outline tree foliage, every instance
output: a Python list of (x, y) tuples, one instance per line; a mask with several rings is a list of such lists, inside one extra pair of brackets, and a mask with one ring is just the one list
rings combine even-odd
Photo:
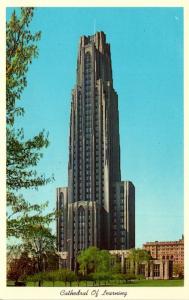
[(79, 264), (79, 270), (83, 275), (87, 275), (89, 273), (93, 272), (95, 273), (108, 272), (110, 268), (110, 262), (111, 256), (107, 250), (101, 250), (95, 247), (90, 247), (86, 249), (81, 251), (81, 252), (77, 258), (77, 260)]
[[(35, 272), (42, 272), (49, 268), (49, 258), (50, 256), (52, 259), (52, 255), (56, 256), (55, 236), (52, 234), (50, 229), (46, 226), (45, 221), (43, 216), (40, 224), (32, 224), (28, 225), (28, 230), (21, 236), (22, 240), (22, 243), (11, 246), (9, 246), (9, 251), (11, 252), (12, 251), (18, 255), (23, 252), (26, 253), (31, 257), (32, 257), (35, 262)], [(44, 223), (43, 225), (41, 224)]]
[(103, 272), (96, 272), (91, 274), (91, 279), (95, 281), (98, 281), (99, 286), (100, 286), (100, 282), (102, 281), (106, 281), (105, 282), (110, 280), (111, 278), (112, 280), (112, 276), (111, 272), (105, 272), (101, 271)]
[(41, 32), (32, 33), (29, 28), (31, 22), (33, 17), (34, 9), (32, 8), (21, 8), (19, 17), (14, 10), (9, 21), (6, 25), (6, 80), (7, 114), (7, 125), (14, 125), (15, 117), (23, 114), (24, 112), (23, 108), (17, 107), (16, 102), (17, 100), (21, 99), (21, 95), (24, 89), (27, 85), (27, 80), (26, 75), (28, 70), (28, 66), (32, 63), (32, 59), (38, 57), (38, 50), (36, 42), (40, 40)]
[(50, 182), (54, 178), (48, 178), (43, 174), (36, 173), (36, 167), (43, 155), (41, 150), (49, 146), (48, 134), (43, 130), (30, 139), (26, 139), (24, 135), (24, 128), (16, 128), (16, 118), (24, 115), (24, 108), (19, 105), (24, 88), (27, 86), (27, 73), (32, 60), (38, 56), (38, 49), (37, 42), (40, 40), (41, 32), (32, 33), (30, 29), (30, 24), (33, 17), (34, 9), (25, 7), (16, 12), (15, 9), (6, 25), (6, 105), (7, 135), (7, 224), (7, 235), (12, 236), (19, 237), (25, 233), (30, 225), (40, 221), (42, 211), (46, 205), (32, 204), (23, 197), (22, 194), (19, 194), (20, 190), (33, 188), (36, 189)]
[(20, 280), (24, 279), (25, 276), (29, 275), (34, 274), (35, 270), (35, 262), (31, 257), (30, 258), (26, 252), (23, 252), (19, 258), (12, 258), (9, 262), (7, 269), (7, 278), (9, 279), (17, 282), (20, 278)]
[(184, 276), (184, 265), (178, 263), (174, 263), (173, 266), (173, 272), (174, 276), (181, 278), (185, 277)]
[(48, 252), (52, 253), (54, 252), (55, 254), (55, 237), (51, 232), (51, 230), (47, 227), (43, 225), (37, 225), (39, 224), (31, 226), (31, 227), (29, 232), (25, 234), (24, 238), (23, 236), (24, 248), (34, 257), (35, 257), (37, 264), (37, 271), (40, 272), (44, 271), (45, 267), (45, 261), (47, 261), (48, 256)]
[(116, 259), (114, 259), (114, 262), (112, 266), (111, 267), (112, 274), (120, 274), (121, 272), (121, 263), (116, 261)]
[(77, 278), (76, 274), (72, 271), (68, 269), (58, 269), (60, 270), (56, 270), (48, 272), (40, 272), (30, 276), (27, 276), (27, 281), (32, 282), (37, 282), (38, 280), (38, 285), (41, 286), (41, 283), (44, 281), (51, 281), (53, 282), (53, 286), (56, 281), (63, 281), (65, 284), (65, 286), (68, 281), (71, 287), (72, 282), (76, 280), (77, 280)]
[(129, 271), (132, 274), (137, 274), (137, 269), (138, 265), (144, 262), (146, 262), (150, 260), (151, 259), (151, 255), (147, 250), (141, 249), (137, 248), (139, 249), (131, 249), (130, 251), (127, 259), (130, 261), (131, 265), (131, 267)]
[(38, 282), (38, 284), (39, 288), (42, 284), (45, 279), (46, 281), (46, 278), (45, 273), (41, 272), (40, 273), (36, 273), (32, 275), (26, 276), (26, 280), (30, 282), (30, 281), (33, 282)]
[(147, 251), (143, 249), (131, 249), (129, 254), (128, 259), (136, 263), (143, 263), (141, 262), (149, 261), (151, 257), (150, 253)]

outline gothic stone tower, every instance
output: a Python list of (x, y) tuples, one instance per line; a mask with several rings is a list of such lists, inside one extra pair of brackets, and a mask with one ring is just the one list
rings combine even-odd
[(119, 117), (118, 108), (118, 98), (113, 86), (110, 45), (106, 43), (106, 35), (102, 32), (97, 32), (95, 35), (87, 37), (85, 36), (81, 37), (80, 42), (77, 63), (77, 80), (76, 85), (72, 92), (70, 127), (69, 154), (68, 177), (68, 188), (57, 189), (57, 206), (62, 212), (62, 220), (60, 216), (57, 221), (57, 246), (60, 251), (68, 251), (70, 265), (73, 269), (75, 263), (75, 259), (79, 251), (93, 245), (103, 249), (125, 249), (133, 247), (135, 243), (135, 196), (134, 187), (131, 182), (121, 182), (120, 165)]

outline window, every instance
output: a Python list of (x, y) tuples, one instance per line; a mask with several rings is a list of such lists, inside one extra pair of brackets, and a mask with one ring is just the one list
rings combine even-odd
[(78, 248), (81, 249), (79, 250), (84, 249), (85, 245), (85, 229), (84, 231), (85, 227), (85, 211), (83, 207), (81, 205), (78, 210)]
[(60, 192), (60, 194), (59, 198), (60, 202), (59, 203), (61, 204), (59, 204), (62, 209), (64, 204), (64, 202), (63, 204), (64, 200), (64, 196), (63, 192)]
[(154, 267), (154, 277), (159, 277), (160, 275), (160, 265), (159, 264), (155, 264)]
[(145, 265), (144, 264), (140, 264), (139, 267), (139, 275), (144, 275), (145, 277)]

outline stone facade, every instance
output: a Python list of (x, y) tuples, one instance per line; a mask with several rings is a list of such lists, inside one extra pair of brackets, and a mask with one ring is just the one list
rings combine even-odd
[[(102, 249), (127, 249), (135, 246), (135, 189), (133, 184), (128, 181), (121, 181), (120, 160), (119, 123), (118, 97), (113, 85), (110, 46), (106, 41), (106, 35), (102, 32), (97, 32), (94, 36), (84, 36), (80, 38), (77, 66), (77, 81), (72, 93), (70, 125), (69, 155), (68, 176), (68, 188), (61, 188), (57, 189), (57, 207), (60, 208), (61, 215), (57, 218), (57, 247), (58, 251), (68, 251), (70, 266), (73, 270), (75, 266), (75, 259), (79, 251), (90, 246), (96, 246)], [(65, 200), (61, 200), (62, 192)]]
[(121, 272), (124, 273), (129, 274), (133, 268), (134, 265), (134, 274), (137, 275), (142, 275), (147, 279), (164, 279), (164, 280), (172, 278), (172, 272), (173, 274), (172, 267), (172, 263), (170, 260), (166, 259), (165, 260), (159, 259), (152, 259), (148, 261), (145, 261), (141, 263), (137, 263), (136, 262), (135, 267), (133, 262), (129, 260), (128, 261), (129, 250), (111, 250), (110, 253), (118, 259), (121, 263)]
[(113, 241), (112, 245), (114, 249), (129, 249), (135, 247), (135, 200), (134, 202), (135, 196), (135, 189), (133, 184), (129, 181), (124, 181), (122, 182), (116, 182), (114, 185), (114, 194), (112, 206), (113, 215), (111, 227), (112, 237)]
[(67, 216), (68, 210), (68, 188), (66, 187), (64, 188), (57, 188), (57, 194), (56, 209), (59, 213), (60, 214), (57, 218), (56, 227), (56, 236), (57, 250), (60, 251), (67, 251), (67, 240), (68, 242), (67, 233), (67, 224), (68, 220)]

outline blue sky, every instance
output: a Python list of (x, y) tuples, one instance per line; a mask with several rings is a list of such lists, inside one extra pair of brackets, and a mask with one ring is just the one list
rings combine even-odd
[[(35, 12), (31, 27), (35, 31), (42, 30), (42, 37), (39, 43), (39, 58), (33, 61), (28, 73), (28, 86), (25, 90), (20, 104), (24, 105), (26, 112), (24, 118), (17, 119), (17, 127), (24, 126), (26, 137), (30, 137), (37, 133), (44, 128), (48, 131), (51, 144), (48, 149), (44, 151), (44, 157), (38, 167), (39, 171), (48, 175), (54, 174), (56, 180), (51, 184), (41, 188), (37, 191), (27, 191), (25, 194), (29, 201), (38, 202), (49, 201), (49, 209), (54, 209), (56, 200), (56, 187), (67, 186), (68, 141), (69, 137), (69, 122), (71, 90), (76, 82), (76, 66), (79, 37), (83, 35), (90, 35), (97, 31), (104, 31), (111, 46), (114, 87), (118, 94), (119, 103), (122, 180), (130, 180), (134, 183), (136, 190), (136, 246), (141, 246), (145, 241), (166, 240), (175, 240), (180, 238), (183, 232), (183, 10), (179, 8), (39, 8)], [(9, 17), (10, 9), (6, 15)]]

